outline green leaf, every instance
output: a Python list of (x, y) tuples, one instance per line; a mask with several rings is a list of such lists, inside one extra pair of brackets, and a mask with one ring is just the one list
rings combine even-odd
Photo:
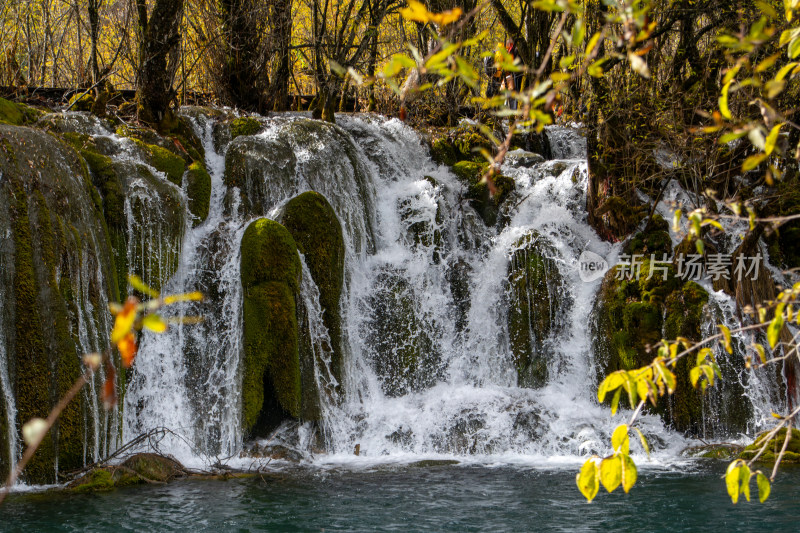
[(767, 500), (770, 494), (771, 490), (771, 486), (769, 480), (766, 475), (759, 471), (757, 474), (757, 484), (759, 492), (759, 498), (760, 504)]
[(780, 334), (783, 328), (783, 318), (782, 314), (777, 314), (770, 323), (767, 329), (767, 338), (771, 349), (774, 349), (778, 342)]
[(576, 477), (576, 483), (581, 493), (582, 493), (590, 503), (598, 493), (600, 481), (599, 482), (598, 470), (596, 462), (597, 457), (593, 456), (585, 462), (580, 472)]
[(622, 482), (622, 461), (620, 455), (616, 454), (602, 460), (600, 467), (600, 480), (606, 490), (611, 494)]
[(638, 476), (637, 468), (634, 462), (628, 454), (621, 455), (622, 469), (622, 485), (625, 493), (628, 493), (635, 483)]
[(629, 454), (629, 445), (628, 426), (625, 424), (621, 424), (613, 431), (611, 442), (615, 453), (619, 452), (625, 454)]
[(724, 346), (727, 353), (732, 354), (733, 352), (731, 336), (730, 329), (726, 326), (722, 324), (717, 325), (721, 331), (723, 335), (724, 342)]
[(143, 318), (142, 322), (142, 326), (154, 332), (158, 333), (162, 333), (166, 331), (168, 327), (166, 322), (162, 318), (156, 314), (148, 314)]

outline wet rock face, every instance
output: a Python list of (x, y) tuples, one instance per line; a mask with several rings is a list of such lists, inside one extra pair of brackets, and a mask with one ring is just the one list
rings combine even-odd
[(419, 315), (415, 305), (416, 299), (413, 289), (401, 272), (387, 268), (377, 279), (368, 303), (371, 318), (368, 322), (365, 333), (370, 359), (381, 382), (384, 392), (390, 396), (401, 396), (408, 393), (422, 390), (431, 386), (441, 379), (441, 360), (434, 343), (423, 323), (424, 318)]
[[(77, 154), (54, 137), (35, 129), (0, 125), (0, 311), (0, 357), (5, 357), (9, 390), (0, 390), (0, 401), (7, 414), (6, 397), (13, 397), (17, 428), (33, 417), (45, 417), (81, 373), (80, 354), (104, 349), (109, 344), (105, 334), (111, 328), (106, 303), (116, 295), (116, 279), (99, 199)], [(51, 483), (55, 481), (55, 463), (63, 470), (83, 466), (86, 454), (101, 453), (115, 438), (98, 407), (99, 398), (88, 392), (69, 404), (25, 471), (24, 480), (33, 483)], [(0, 440), (0, 473), (8, 473), (10, 438), (5, 415)], [(93, 443), (84, 443), (84, 437), (100, 426), (100, 449)], [(87, 323), (92, 324), (87, 337), (78, 334)], [(95, 390), (101, 390), (103, 376), (96, 376)], [(19, 447), (20, 437), (18, 433), (15, 437)]]
[(543, 386), (547, 380), (548, 370), (547, 347), (559, 330), (560, 320), (571, 304), (563, 277), (559, 271), (558, 253), (539, 233), (531, 232), (517, 240), (508, 268), (507, 281), (508, 322), (510, 347), (517, 369), (519, 385), (534, 388)]

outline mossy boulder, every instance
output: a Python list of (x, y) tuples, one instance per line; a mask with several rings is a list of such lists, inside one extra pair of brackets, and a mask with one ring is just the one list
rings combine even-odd
[(459, 155), (459, 159), (468, 160), (477, 160), (481, 161), (486, 160), (481, 153), (482, 150), (492, 153), (492, 143), (480, 130), (477, 126), (467, 125), (461, 125), (451, 135), (453, 144)]
[[(785, 442), (787, 433), (787, 428), (782, 428), (777, 434), (766, 442), (767, 446), (764, 452), (759, 457), (757, 462), (773, 465), (779, 456)], [(800, 431), (796, 428), (792, 428), (791, 436), (786, 450), (781, 460), (781, 464), (800, 464)], [(757, 436), (753, 443), (749, 445), (743, 450), (739, 456), (740, 458), (748, 461), (754, 458), (765, 443), (765, 441), (769, 436), (770, 431), (765, 431)]]
[(82, 493), (104, 492), (124, 487), (146, 483), (165, 483), (187, 475), (182, 465), (173, 459), (155, 453), (142, 453), (131, 456), (120, 465), (98, 467), (91, 470), (83, 476), (68, 484), (66, 488), (69, 492)]
[(654, 214), (652, 218), (649, 222), (647, 231), (640, 232), (634, 235), (626, 244), (624, 248), (624, 252), (631, 255), (636, 254), (641, 254), (649, 257), (650, 255), (655, 254), (658, 261), (662, 260), (663, 255), (670, 256), (672, 252), (672, 241), (669, 231), (669, 227), (667, 223), (660, 214)]
[[(0, 291), (0, 309), (11, 389), (16, 405), (18, 427), (31, 418), (45, 417), (81, 374), (80, 354), (108, 347), (107, 333), (89, 331), (86, 336), (78, 336), (79, 326), (87, 320), (99, 325), (106, 323), (106, 304), (116, 295), (113, 264), (99, 202), (80, 157), (56, 137), (32, 128), (0, 125), (0, 233), (8, 237), (0, 246), (0, 283), (6, 290)], [(102, 443), (115, 438), (109, 424), (111, 417), (95, 415), (88, 403), (98, 400), (88, 395), (81, 395), (67, 406), (24, 472), (23, 479), (31, 483), (51, 483), (56, 481), (57, 467), (66, 470), (82, 467), (85, 455), (102, 451), (93, 449), (93, 442), (84, 442), (85, 436), (98, 431)], [(0, 458), (0, 470), (8, 471), (7, 454)], [(100, 390), (102, 386), (98, 377), (93, 390)], [(0, 446), (8, 449), (5, 433)]]
[(138, 139), (133, 139), (145, 155), (145, 160), (157, 170), (164, 173), (168, 180), (174, 184), (180, 187), (182, 183), (182, 178), (186, 168), (186, 163), (183, 158), (160, 146), (153, 144), (148, 144)]
[(253, 117), (240, 117), (232, 120), (230, 123), (230, 135), (232, 140), (240, 136), (245, 136), (254, 135), (260, 131), (263, 127), (263, 126), (259, 120)]
[(208, 215), (209, 210), (212, 185), (210, 176), (201, 162), (193, 162), (189, 167), (186, 173), (186, 193), (188, 197), (188, 205), (190, 213), (195, 217), (192, 225), (196, 226), (205, 221)]
[(34, 123), (42, 113), (39, 111), (24, 104), (12, 102), (6, 99), (0, 98), (0, 123), (12, 125), (25, 125)]
[(515, 190), (515, 182), (511, 177), (495, 174), (492, 178), (496, 192), (492, 195), (487, 182), (481, 180), (485, 171), (488, 167), (486, 163), (478, 163), (471, 161), (460, 161), (452, 167), (453, 174), (466, 186), (465, 196), (487, 226), (494, 226), (498, 223), (501, 206)]
[[(344, 277), (344, 262), (345, 248), (341, 225), (332, 207), (325, 197), (316, 192), (309, 191), (301, 194), (288, 202), (279, 216), (280, 221), (293, 237), (298, 249), (303, 255), (312, 278), (319, 289), (319, 298), (323, 313), (323, 321), (329, 333), (332, 346), (330, 369), (337, 382), (341, 385), (343, 369), (341, 306), (340, 300)], [(309, 365), (312, 370), (314, 365)]]
[(248, 226), (242, 238), (241, 251), (241, 276), (244, 293), (243, 321), (244, 325), (244, 364), (242, 389), (242, 422), (245, 433), (256, 436), (264, 436), (284, 420), (291, 417), (298, 418), (301, 414), (301, 378), (296, 300), (301, 272), (301, 265), (296, 243), (287, 229), (278, 223), (267, 219), (258, 219)]
[(69, 99), (68, 106), (71, 111), (82, 111), (87, 112), (91, 111), (95, 104), (95, 99), (91, 92), (85, 93), (78, 93), (74, 95)]
[(565, 282), (559, 270), (558, 252), (538, 232), (530, 232), (515, 242), (507, 273), (508, 326), (510, 347), (517, 371), (519, 386), (540, 387), (546, 383), (548, 372), (547, 348), (553, 334), (557, 333), (564, 313), (570, 304)]
[(380, 381), (385, 394), (393, 397), (423, 390), (435, 384), (442, 376), (443, 371), (441, 358), (430, 332), (435, 330), (435, 324), (422, 315), (416, 306), (417, 298), (411, 285), (401, 271), (386, 266), (376, 279), (367, 303), (370, 315), (364, 333), (366, 341), (368, 356)]
[(459, 161), (459, 155), (458, 151), (450, 139), (444, 137), (433, 140), (430, 147), (430, 154), (433, 161), (440, 165), (453, 166)]

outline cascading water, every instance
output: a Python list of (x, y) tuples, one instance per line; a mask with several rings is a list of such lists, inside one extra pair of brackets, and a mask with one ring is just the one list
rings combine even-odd
[[(327, 461), (350, 461), (356, 446), (365, 457), (466, 456), (514, 458), (572, 457), (608, 451), (608, 437), (622, 418), (613, 419), (594, 399), (595, 368), (591, 356), (590, 316), (600, 280), (584, 283), (578, 273), (579, 257), (587, 249), (615, 263), (620, 248), (600, 241), (585, 220), (585, 142), (575, 128), (547, 128), (555, 160), (521, 166), (511, 155), (502, 172), (516, 181), (516, 191), (501, 214), (507, 222), (499, 232), (487, 228), (466, 201), (464, 187), (448, 169), (434, 165), (415, 133), (397, 120), (342, 116), (335, 127), (293, 115), (263, 120), (263, 133), (214, 146), (213, 119), (195, 117), (205, 147), (207, 167), (213, 179), (209, 219), (186, 232), (177, 271), (164, 286), (164, 292), (201, 290), (208, 302), (176, 309), (176, 315), (203, 315), (204, 324), (173, 328), (165, 335), (145, 335), (125, 400), (125, 439), (161, 425), (183, 434), (170, 450), (183, 460), (201, 454), (228, 456), (241, 447), (239, 374), (242, 334), (239, 245), (244, 228), (256, 216), (276, 218), (285, 202), (307, 189), (319, 192), (329, 200), (344, 228), (345, 278), (341, 304), (344, 362), (342, 398), (331, 392), (330, 338), (321, 318), (318, 292), (304, 263), (301, 301), (316, 363), (315, 376), (320, 396)], [(510, 316), (509, 301), (522, 298), (531, 308), (540, 295), (514, 287), (513, 276), (531, 276), (544, 271), (546, 325), (539, 331), (538, 316)], [(687, 441), (665, 429), (659, 417), (647, 415), (640, 422), (655, 448), (672, 458)], [(522, 374), (511, 323), (522, 322), (537, 359)], [(226, 164), (244, 168), (245, 182), (231, 188), (223, 182)], [(720, 295), (713, 296), (726, 321), (735, 320)], [(754, 399), (762, 413), (768, 409), (765, 399)], [(299, 439), (310, 452), (313, 439)]]

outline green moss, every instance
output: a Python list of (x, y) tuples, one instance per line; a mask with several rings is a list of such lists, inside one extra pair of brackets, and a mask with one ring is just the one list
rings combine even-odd
[[(772, 465), (780, 454), (786, 438), (787, 428), (782, 428), (776, 435), (767, 442), (767, 446), (763, 454), (760, 455), (757, 461), (759, 463), (764, 463)], [(800, 464), (800, 431), (796, 428), (792, 428), (791, 437), (781, 463), (789, 463)], [(764, 444), (766, 438), (768, 437), (769, 431), (765, 431), (757, 436), (753, 443), (747, 446), (738, 457), (747, 460), (751, 460), (758, 452)]]
[(471, 184), (477, 181), (482, 171), (482, 168), (480, 164), (472, 161), (461, 161), (456, 163), (452, 167), (452, 171), (460, 180), (466, 184)]
[[(27, 201), (28, 194), (20, 184), (15, 184), (14, 195), (16, 200), (12, 208), (12, 237), (14, 241), (14, 272), (13, 289), (15, 304), (15, 340), (13, 357), (18, 362), (16, 376), (16, 392), (18, 419), (25, 421), (35, 417), (45, 418), (50, 410), (49, 386), (50, 378), (50, 366), (42, 333), (42, 325), (37, 297), (39, 290), (34, 268), (33, 246)], [(52, 433), (48, 433), (37, 452), (30, 461), (23, 475), (28, 482), (43, 483), (54, 481), (53, 463), (55, 458), (55, 449)]]
[(211, 178), (202, 163), (198, 162), (194, 162), (189, 167), (186, 177), (186, 190), (188, 198), (188, 203), (189, 211), (197, 218), (193, 223), (194, 227), (203, 222), (207, 218), (210, 204), (211, 187)]
[(157, 170), (164, 173), (169, 181), (180, 187), (182, 183), (182, 178), (186, 168), (186, 164), (183, 158), (166, 149), (154, 144), (147, 144), (135, 138), (134, 142), (144, 151), (147, 162)]
[(94, 96), (89, 92), (85, 94), (81, 93), (76, 94), (70, 98), (69, 102), (70, 110), (73, 111), (91, 111), (95, 103)]
[(21, 103), (13, 103), (0, 97), (0, 123), (5, 123), (13, 125), (27, 125), (32, 124), (38, 120), (44, 112)]
[(564, 281), (558, 269), (558, 264), (553, 258), (558, 256), (557, 251), (551, 246), (536, 232), (531, 232), (519, 239), (514, 245), (515, 250), (508, 267), (508, 324), (510, 349), (515, 362), (518, 375), (518, 382), (521, 386), (540, 387), (546, 383), (548, 361), (544, 343), (554, 330), (558, 322), (558, 316), (566, 303)]
[(138, 453), (125, 460), (121, 465), (123, 469), (131, 470), (137, 475), (151, 481), (166, 482), (170, 481), (185, 474), (183, 467), (176, 461), (168, 457), (153, 453)]
[(369, 356), (380, 380), (384, 393), (389, 396), (399, 396), (412, 392), (420, 391), (431, 386), (442, 377), (441, 358), (433, 341), (428, 334), (415, 307), (416, 298), (412, 287), (400, 272), (388, 268), (380, 274), (369, 299), (370, 318), (366, 343), (371, 349)]
[(2, 122), (13, 125), (21, 125), (24, 121), (24, 115), (17, 105), (5, 99), (0, 98), (0, 122)]
[(296, 243), (299, 251), (303, 254), (310, 273), (320, 292), (320, 301), (323, 311), (323, 320), (330, 334), (333, 352), (331, 369), (337, 382), (342, 383), (342, 367), (340, 299), (344, 276), (344, 256), (345, 250), (341, 225), (333, 209), (325, 197), (318, 193), (308, 191), (289, 201), (284, 208), (280, 218), (282, 224), (286, 227)]
[(233, 120), (230, 123), (231, 139), (232, 140), (240, 136), (253, 135), (259, 132), (262, 128), (262, 124), (256, 119), (252, 117), (241, 117)]
[(440, 138), (433, 141), (430, 148), (431, 157), (436, 164), (451, 166), (455, 165), (459, 159), (459, 155), (457, 150), (451, 141), (447, 138)]
[(115, 485), (114, 479), (111, 471), (106, 469), (96, 469), (93, 470), (85, 476), (85, 481), (75, 486), (72, 490), (78, 493), (84, 493), (105, 491), (112, 490)]
[(481, 153), (481, 149), (485, 150), (491, 153), (492, 147), (492, 143), (482, 134), (478, 128), (474, 126), (458, 128), (453, 135), (454, 138), (453, 143), (461, 159), (473, 159), (483, 161), (484, 157)]
[(241, 253), (241, 274), (243, 287), (247, 288), (264, 282), (275, 281), (286, 283), (292, 290), (297, 291), (301, 273), (301, 266), (297, 250), (297, 246), (289, 231), (279, 223), (268, 219), (258, 219), (248, 226), (242, 238)]
[(246, 433), (265, 435), (286, 417), (300, 417), (301, 399), (301, 379), (298, 337), (297, 312), (295, 303), (301, 271), (301, 265), (296, 245), (288, 230), (276, 222), (266, 219), (259, 219), (248, 226), (242, 239), (241, 256), (242, 283), (245, 291), (243, 308), (245, 356), (242, 389), (243, 427)]

